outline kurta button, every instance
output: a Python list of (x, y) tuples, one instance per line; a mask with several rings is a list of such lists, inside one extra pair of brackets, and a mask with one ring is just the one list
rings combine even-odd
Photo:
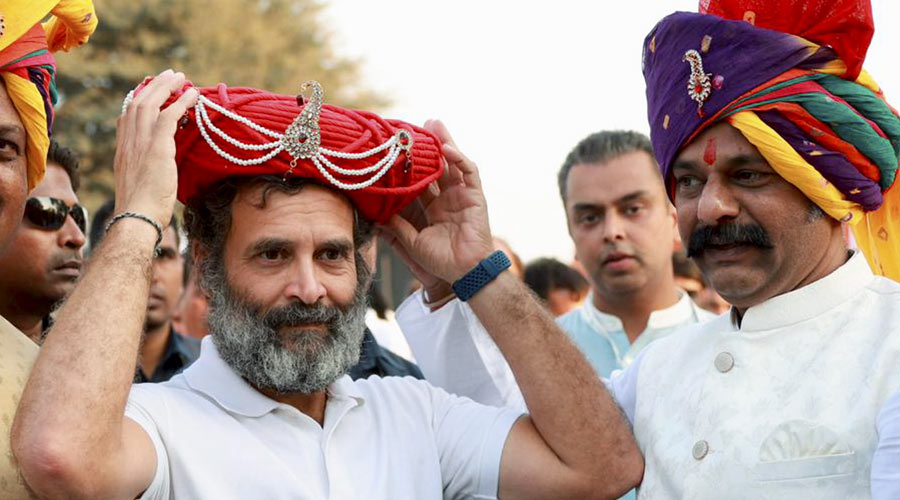
[(727, 352), (721, 352), (715, 357), (714, 364), (717, 370), (722, 373), (726, 373), (732, 369), (734, 365), (734, 358), (731, 353)]
[(695, 443), (693, 447), (692, 452), (693, 457), (697, 460), (701, 460), (708, 454), (709, 448), (708, 442), (704, 440), (700, 440)]

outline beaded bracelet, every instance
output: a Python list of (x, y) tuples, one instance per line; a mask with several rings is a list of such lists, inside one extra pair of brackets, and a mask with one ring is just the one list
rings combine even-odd
[(163, 237), (163, 229), (161, 225), (146, 215), (134, 212), (123, 212), (116, 215), (106, 224), (104, 232), (108, 233), (113, 224), (125, 218), (135, 218), (146, 222), (152, 225), (157, 230), (157, 239), (154, 248), (154, 255), (158, 255), (160, 251), (160, 247)]

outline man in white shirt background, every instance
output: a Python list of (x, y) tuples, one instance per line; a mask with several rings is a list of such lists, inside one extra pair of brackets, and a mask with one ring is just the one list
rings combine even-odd
[[(873, 29), (869, 2), (774, 2), (702, 1), (700, 14), (678, 12), (663, 19), (644, 40), (644, 65), (652, 139), (667, 190), (678, 211), (678, 227), (689, 252), (713, 288), (734, 306), (729, 314), (684, 329), (648, 346), (628, 367), (611, 375), (609, 387), (631, 423), (646, 462), (638, 498), (894, 499), (900, 495), (900, 284), (874, 273), (900, 278), (897, 170), (900, 139), (900, 120), (861, 65)], [(458, 358), (442, 375), (480, 398), (491, 383), (496, 394), (515, 382), (499, 378), (475, 350), (464, 363)], [(453, 337), (469, 337), (480, 328), (466, 309), (453, 301), (439, 311)], [(851, 224), (861, 251), (848, 251), (841, 224)]]
[[(559, 192), (565, 208), (569, 233), (575, 245), (577, 259), (586, 271), (591, 285), (590, 293), (582, 306), (557, 318), (557, 322), (582, 351), (600, 376), (608, 377), (612, 371), (626, 367), (647, 344), (682, 327), (712, 318), (713, 314), (697, 306), (687, 293), (676, 286), (671, 257), (677, 240), (675, 211), (668, 199), (647, 137), (634, 131), (603, 131), (592, 134), (579, 142), (567, 156), (558, 173)], [(484, 403), (522, 408), (522, 399), (508, 366), (485, 332), (475, 325), (469, 338), (459, 333), (425, 325), (444, 324), (454, 313), (453, 308), (432, 312), (419, 291), (398, 307), (397, 317), (427, 379), (453, 392), (466, 395)], [(478, 362), (469, 375), (445, 375), (465, 371), (466, 367), (450, 367), (469, 357), (473, 352)], [(456, 312), (471, 316), (468, 310)]]

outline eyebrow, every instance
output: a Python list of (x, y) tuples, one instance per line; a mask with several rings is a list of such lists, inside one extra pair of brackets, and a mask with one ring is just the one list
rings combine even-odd
[(572, 210), (575, 211), (580, 211), (597, 210), (604, 209), (602, 205), (591, 203), (580, 202), (573, 205)]
[[(254, 255), (268, 251), (289, 248), (293, 245), (292, 241), (282, 238), (263, 238), (254, 243), (247, 251), (247, 255)], [(353, 243), (349, 239), (341, 238), (335, 238), (323, 242), (318, 245), (318, 250), (325, 249), (335, 250), (348, 255), (353, 251), (354, 247)]]
[(319, 245), (319, 249), (323, 249), (336, 250), (345, 255), (349, 255), (353, 252), (354, 248), (352, 241), (342, 238), (338, 238), (325, 241)]
[(0, 124), (0, 133), (4, 134), (13, 133), (25, 134), (24, 128), (16, 124)]
[(728, 158), (727, 165), (732, 168), (758, 163), (764, 163), (768, 165), (767, 160), (762, 156), (758, 154), (744, 154)]
[(689, 160), (678, 160), (673, 164), (672, 168), (672, 172), (679, 171), (692, 171), (696, 169), (698, 165), (696, 162)]
[(650, 196), (648, 192), (644, 190), (640, 190), (625, 195), (614, 201), (614, 203), (619, 204), (627, 203), (633, 201)]
[(291, 243), (289, 240), (282, 238), (264, 238), (257, 241), (247, 249), (246, 254), (251, 256), (273, 250), (279, 250), (291, 247)]
[[(744, 154), (728, 157), (725, 163), (728, 168), (733, 168), (758, 163), (764, 163), (768, 165), (767, 160), (762, 156), (758, 154), (751, 154)], [(677, 160), (672, 167), (672, 172), (679, 171), (693, 171), (697, 169), (699, 164), (695, 161), (691, 160)]]
[(26, 136), (24, 128), (18, 125), (12, 124), (0, 124), (0, 136), (20, 140), (24, 140)]
[[(618, 205), (646, 197), (650, 194), (645, 190), (639, 190), (627, 194), (611, 202), (614, 205)], [(604, 206), (600, 204), (580, 202), (573, 205), (572, 210), (575, 211), (600, 210), (604, 208)]]

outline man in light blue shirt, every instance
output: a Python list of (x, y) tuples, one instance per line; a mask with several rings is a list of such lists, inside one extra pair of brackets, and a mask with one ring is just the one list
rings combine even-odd
[(591, 135), (584, 139), (569, 153), (558, 174), (559, 191), (566, 211), (568, 229), (575, 245), (577, 259), (587, 272), (591, 291), (584, 305), (560, 317), (558, 322), (585, 354), (599, 375), (607, 378), (613, 370), (623, 368), (649, 343), (686, 325), (712, 318), (712, 314), (698, 307), (687, 294), (676, 286), (672, 265), (672, 254), (678, 237), (675, 212), (666, 195), (663, 183), (654, 159), (649, 139), (640, 133), (628, 131), (603, 131)]

